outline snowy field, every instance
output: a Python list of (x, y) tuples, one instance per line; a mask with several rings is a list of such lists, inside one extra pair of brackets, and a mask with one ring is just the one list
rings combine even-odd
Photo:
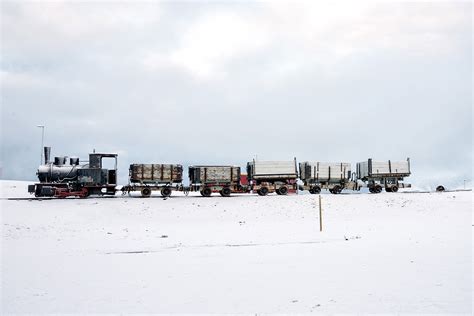
[[(166, 201), (158, 196), (147, 199), (137, 198), (108, 198), (31, 201), (1, 200), (2, 251), (1, 256), (1, 313), (227, 313), (456, 313), (471, 314), (472, 288), (472, 192), (370, 194), (322, 195), (324, 231), (319, 231), (317, 196), (307, 194), (298, 196), (241, 196), (204, 198), (199, 196), (187, 197), (176, 193)], [(27, 182), (1, 181), (2, 197), (27, 196)]]

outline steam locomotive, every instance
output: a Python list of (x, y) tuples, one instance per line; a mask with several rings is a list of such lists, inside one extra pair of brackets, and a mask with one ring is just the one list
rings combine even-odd
[[(70, 158), (62, 156), (54, 158), (54, 161), (50, 161), (51, 147), (44, 147), (44, 153), (45, 163), (38, 168), (37, 174), (39, 182), (28, 187), (28, 191), (38, 197), (66, 197), (71, 196), (86, 197), (91, 194), (98, 195), (115, 195), (117, 182), (117, 154), (93, 153), (89, 154), (89, 160), (81, 165), (78, 158)], [(114, 159), (114, 169), (107, 169), (103, 168), (103, 159)]]

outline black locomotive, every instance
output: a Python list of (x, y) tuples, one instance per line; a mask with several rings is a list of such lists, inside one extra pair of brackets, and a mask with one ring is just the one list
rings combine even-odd
[[(71, 196), (86, 197), (91, 194), (102, 195), (114, 195), (116, 191), (117, 181), (117, 154), (95, 153), (89, 154), (89, 160), (82, 165), (78, 158), (55, 157), (53, 162), (50, 161), (50, 147), (44, 147), (44, 153), (45, 163), (38, 168), (37, 175), (40, 182), (32, 185), (28, 185), (28, 191), (38, 197), (59, 197), (59, 198)], [(107, 169), (103, 168), (103, 158), (110, 159), (114, 159), (114, 165), (113, 169)]]

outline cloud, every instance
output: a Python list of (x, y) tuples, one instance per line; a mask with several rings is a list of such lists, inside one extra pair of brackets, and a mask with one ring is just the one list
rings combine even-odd
[(338, 72), (338, 65), (353, 56), (396, 51), (400, 54), (407, 54), (422, 58), (428, 55), (450, 54), (457, 50), (458, 41), (449, 39), (462, 31), (470, 17), (468, 10), (458, 10), (450, 4), (442, 3), (427, 5), (423, 3), (410, 4), (371, 2), (341, 2), (333, 3), (307, 2), (282, 2), (278, 1), (247, 5), (254, 10), (231, 10), (221, 7), (202, 14), (189, 22), (187, 27), (177, 37), (179, 43), (164, 53), (148, 51), (144, 59), (145, 68), (158, 69), (171, 66), (183, 69), (198, 79), (209, 80), (221, 79), (228, 74), (227, 66), (232, 64), (236, 59), (252, 57), (259, 54), (270, 54), (269, 59), (275, 61), (267, 66), (268, 76), (284, 77), (302, 71), (309, 66), (318, 67), (329, 75), (333, 75)]
[(428, 181), (428, 175), (439, 174), (440, 182), (449, 172), (459, 179), (470, 175), (472, 156), (472, 78), (472, 39), (470, 3), (358, 2), (329, 4), (320, 2), (198, 3), (127, 2), (121, 3), (25, 3), (3, 2), (1, 11), (2, 37), (1, 87), (2, 91), (3, 177), (32, 179), (39, 159), (37, 124), (46, 124), (46, 143), (53, 146), (53, 154), (84, 156), (93, 149), (120, 152), (121, 180), (125, 181), (127, 164), (134, 162), (231, 163), (243, 165), (256, 154), (263, 159), (340, 160), (356, 162), (368, 158), (397, 160), (410, 156), (417, 169), (413, 177), (414, 181)]

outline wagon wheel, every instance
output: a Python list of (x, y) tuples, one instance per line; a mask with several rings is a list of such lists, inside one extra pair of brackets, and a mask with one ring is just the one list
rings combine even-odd
[(269, 190), (268, 189), (267, 187), (263, 187), (258, 191), (260, 191), (260, 195), (263, 196), (267, 195)]
[(385, 190), (387, 192), (392, 192), (392, 187), (386, 187)]
[(374, 192), (377, 193), (381, 193), (382, 191), (382, 187), (380, 185), (376, 185), (374, 188)]
[(321, 192), (321, 188), (319, 186), (315, 186), (314, 188), (313, 186), (313, 190), (314, 194), (319, 194)]
[(398, 189), (399, 189), (397, 185), (393, 185), (391, 188), (392, 192), (396, 193), (397, 191), (398, 193)]
[(212, 192), (211, 188), (208, 187), (204, 188), (201, 192), (201, 194), (205, 197), (210, 197), (212, 193)]
[(170, 187), (164, 187), (163, 189), (162, 187), (161, 194), (164, 197), (169, 197), (171, 195), (172, 191)]
[(147, 187), (146, 187), (142, 189), (141, 192), (142, 197), (150, 197), (151, 195), (151, 189)]
[(231, 194), (231, 189), (229, 187), (225, 187), (220, 191), (222, 192), (220, 192), (223, 197), (229, 197)]
[(279, 188), (277, 192), (279, 192), (280, 195), (287, 195), (288, 193), (288, 188), (285, 186), (283, 186)]
[(341, 193), (342, 189), (342, 187), (338, 185), (335, 185), (333, 188), (331, 193), (336, 194), (337, 194)]
[(436, 187), (436, 191), (438, 192), (442, 192), (445, 191), (445, 187), (441, 185), (440, 185)]
[(313, 188), (310, 188), (309, 191), (310, 194), (315, 194), (315, 192)]

